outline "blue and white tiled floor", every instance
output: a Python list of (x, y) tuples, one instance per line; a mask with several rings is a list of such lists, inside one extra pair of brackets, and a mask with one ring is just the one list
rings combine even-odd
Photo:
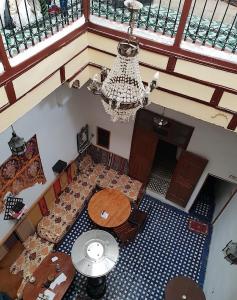
[[(169, 280), (174, 277), (180, 275), (188, 276), (193, 279), (202, 287), (203, 285), (211, 233), (211, 227), (207, 236), (189, 231), (188, 226), (189, 215), (148, 196), (145, 196), (141, 203), (141, 209), (148, 211), (150, 206), (149, 217), (143, 232), (138, 235), (135, 241), (127, 246), (120, 248), (120, 255), (119, 260), (116, 266), (107, 278), (107, 291), (103, 299), (110, 300), (137, 300), (141, 299), (146, 300), (163, 300), (165, 288)], [(77, 237), (83, 232), (92, 229), (92, 224), (85, 209), (57, 250), (70, 254), (72, 246)], [(71, 286), (65, 296), (63, 300), (90, 300), (85, 291), (86, 279), (83, 275), (77, 274)]]

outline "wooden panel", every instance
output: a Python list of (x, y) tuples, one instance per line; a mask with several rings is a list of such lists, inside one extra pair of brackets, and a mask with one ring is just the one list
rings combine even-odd
[(62, 191), (60, 182), (59, 177), (53, 184), (54, 194), (55, 192), (55, 198), (57, 198), (61, 192)]
[(184, 207), (185, 207), (192, 193), (194, 188), (204, 169), (208, 161), (206, 159), (195, 154), (187, 151), (183, 151), (179, 159), (173, 174), (169, 188), (166, 195), (166, 198)]
[(45, 200), (48, 208), (50, 210), (53, 206), (55, 202), (56, 199), (54, 190), (53, 186), (51, 186), (44, 195)]
[(34, 206), (29, 212), (27, 216), (27, 217), (31, 222), (34, 226), (36, 226), (42, 217), (42, 214), (38, 204)]
[(62, 191), (66, 188), (68, 184), (68, 179), (67, 174), (68, 173), (64, 172), (60, 174), (60, 183)]
[(4, 87), (1, 87), (0, 90), (0, 108), (6, 105), (7, 103), (8, 105), (9, 100), (8, 102), (8, 98), (5, 90)]
[(146, 183), (150, 174), (156, 149), (158, 138), (157, 134), (151, 131), (135, 126), (133, 136), (131, 149), (129, 163), (129, 176), (138, 180), (144, 183)]
[(45, 198), (43, 197), (39, 200), (38, 204), (40, 209), (43, 216), (45, 216), (49, 214), (49, 212), (50, 206), (48, 209)]
[(71, 165), (71, 169), (70, 167), (71, 171), (71, 175), (73, 179), (76, 175), (77, 177), (78, 171), (78, 166), (76, 160), (72, 162)]

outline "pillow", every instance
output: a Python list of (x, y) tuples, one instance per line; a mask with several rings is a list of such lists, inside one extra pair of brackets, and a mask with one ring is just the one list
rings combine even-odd
[(84, 172), (85, 171), (90, 167), (92, 167), (93, 163), (91, 156), (87, 154), (88, 155), (85, 155), (81, 161), (79, 163), (78, 167), (80, 172)]

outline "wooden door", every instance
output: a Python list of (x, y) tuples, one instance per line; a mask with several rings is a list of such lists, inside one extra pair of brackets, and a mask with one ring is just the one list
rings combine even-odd
[(169, 188), (166, 195), (166, 198), (184, 207), (185, 207), (205, 167), (208, 161), (208, 160), (193, 153), (187, 151), (183, 151), (178, 161), (173, 174)]
[(138, 180), (144, 183), (147, 182), (150, 174), (153, 163), (154, 157), (156, 152), (156, 148), (158, 140), (157, 134), (151, 131), (148, 131), (144, 129), (139, 127), (135, 127), (134, 129), (132, 142), (130, 154), (129, 165), (129, 176)]

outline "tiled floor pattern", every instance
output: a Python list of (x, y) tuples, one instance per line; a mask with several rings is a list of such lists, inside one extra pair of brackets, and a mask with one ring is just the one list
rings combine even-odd
[(154, 167), (151, 173), (147, 187), (150, 190), (165, 197), (170, 183), (173, 171), (175, 166), (175, 162), (167, 161), (163, 160), (165, 161), (160, 161), (157, 167)]
[(205, 222), (210, 223), (212, 220), (213, 215), (215, 206), (214, 199), (210, 196), (204, 193), (200, 193), (202, 194), (198, 195), (197, 199), (193, 205), (190, 211), (190, 214)]
[[(164, 295), (165, 287), (170, 279), (176, 276), (181, 275), (187, 276), (193, 279), (202, 286), (204, 281), (204, 277), (211, 233), (211, 229), (207, 236), (195, 233), (188, 230), (188, 225), (189, 215), (172, 207), (152, 198), (146, 195), (141, 202), (141, 208), (147, 212), (150, 207), (149, 217), (143, 232), (139, 234), (134, 242), (125, 247), (120, 247), (120, 255), (119, 260), (116, 266), (107, 278), (107, 291), (103, 299), (114, 300), (164, 300)], [(89, 219), (85, 209), (57, 250), (70, 254), (71, 249), (74, 242), (81, 233), (91, 229), (93, 225)], [(66, 300), (85, 300), (90, 299), (86, 294), (85, 288), (86, 280), (84, 276), (77, 274), (71, 286), (63, 299)]]

